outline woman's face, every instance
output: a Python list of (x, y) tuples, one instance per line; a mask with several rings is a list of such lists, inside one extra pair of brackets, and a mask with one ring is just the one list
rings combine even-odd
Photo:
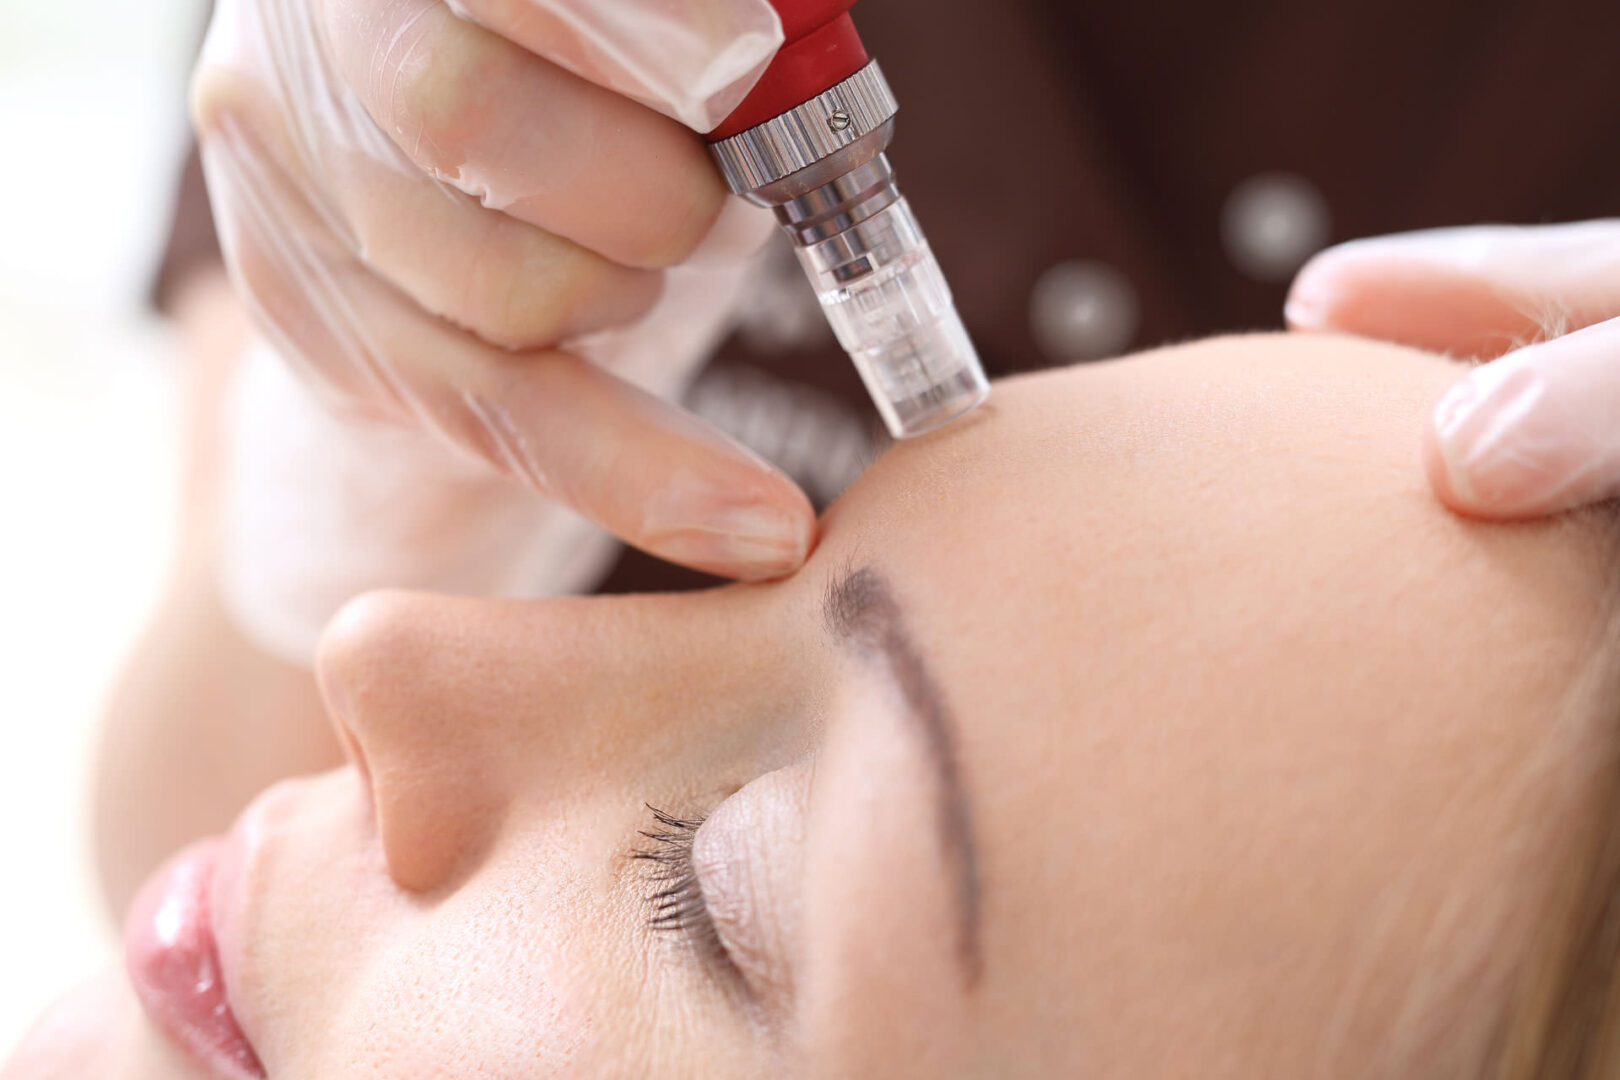
[(1561, 699), (1586, 657), (1606, 554), (1596, 530), (1570, 522), (1491, 528), (1452, 519), (1431, 502), (1415, 459), (1422, 414), (1458, 372), (1431, 357), (1343, 340), (1245, 337), (1002, 383), (978, 415), (885, 456), (827, 514), (823, 541), (805, 571), (784, 582), (684, 595), (498, 602), (387, 594), (353, 603), (327, 632), (318, 674), (357, 768), (271, 788), (241, 820), (215, 885), (215, 916), (232, 1005), (271, 1077), (844, 1077), (1266, 1075), (1466, 1069), (1490, 1039), (1564, 859), (1556, 840), (1582, 814), (1577, 755), (1548, 751)]

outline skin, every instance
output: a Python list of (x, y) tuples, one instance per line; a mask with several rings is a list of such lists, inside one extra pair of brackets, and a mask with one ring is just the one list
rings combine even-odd
[(1541, 516), (1620, 495), (1620, 447), (1611, 418), (1620, 413), (1620, 383), (1613, 360), (1620, 342), (1620, 286), (1613, 271), (1620, 251), (1620, 218), (1553, 225), (1444, 228), (1350, 242), (1321, 252), (1302, 269), (1291, 289), (1286, 313), (1293, 328), (1358, 334), (1481, 359), (1502, 359), (1480, 372), (1435, 408), (1425, 436), (1425, 462), (1436, 496), (1459, 513), (1505, 521)]
[[(234, 1007), (272, 1077), (723, 1077), (1156, 1076), (1479, 1075), (1494, 1031), (1537, 957), (1534, 929), (1580, 866), (1568, 839), (1591, 827), (1597, 797), (1581, 764), (1602, 747), (1598, 721), (1563, 707), (1591, 652), (1614, 537), (1589, 520), (1492, 527), (1451, 517), (1430, 498), (1415, 455), (1424, 413), (1460, 371), (1422, 353), (1331, 338), (1237, 338), (1005, 382), (974, 417), (886, 455), (829, 512), (813, 559), (791, 580), (684, 595), (494, 602), (384, 593), (351, 603), (328, 630), (319, 661), (321, 687), (355, 767), (274, 786), (242, 818), (219, 930)], [(833, 578), (865, 565), (881, 574), (947, 709), (978, 869), (980, 971), (962, 964), (959, 877), (939, 835), (941, 796), (928, 742), (883, 665), (831, 637), (820, 607)], [(702, 885), (736, 969), (717, 976), (700, 947), (647, 928), (646, 804), (707, 819), (694, 844)], [(89, 1007), (59, 1015), (4, 1080), (80, 1075), (106, 1017)], [(129, 1053), (115, 1078), (184, 1076)]]

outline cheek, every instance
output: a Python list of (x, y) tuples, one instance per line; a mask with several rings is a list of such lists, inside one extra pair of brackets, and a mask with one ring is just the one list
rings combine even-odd
[(413, 943), (379, 972), (351, 1037), (340, 1040), (359, 1061), (374, 1063), (406, 1061), (410, 1068), (398, 1075), (411, 1077), (482, 1076), (515, 1080), (532, 1077), (572, 1076), (580, 1054), (589, 1047), (596, 1019), (559, 983), (555, 958), (514, 957), (471, 934)]
[[(550, 901), (560, 893), (556, 882), (472, 883), (447, 900), (410, 931), (396, 935), (369, 962), (348, 999), (319, 1038), (321, 1049), (294, 1075), (347, 1076), (371, 1068), (398, 1080), (477, 1076), (497, 1080), (525, 1080), (592, 1075), (587, 1065), (612, 1041), (602, 1037), (623, 1025), (601, 984), (603, 971), (623, 970), (624, 961), (589, 931), (561, 931), (576, 918)], [(596, 970), (581, 961), (595, 953)]]

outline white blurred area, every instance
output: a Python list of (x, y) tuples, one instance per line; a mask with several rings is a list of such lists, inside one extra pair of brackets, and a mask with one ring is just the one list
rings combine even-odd
[(198, 0), (0, 0), (0, 714), (5, 745), (0, 757), (0, 840), (6, 886), (0, 893), (0, 1061), (6, 1057), (34, 1015), (57, 994), (119, 957), (117, 939), (92, 884), (86, 785), (94, 718), (118, 664), (153, 602), (166, 567), (175, 511), (178, 444), (177, 365), (166, 331), (143, 303), (167, 229), (173, 188), (185, 147), (184, 87), (203, 14)]

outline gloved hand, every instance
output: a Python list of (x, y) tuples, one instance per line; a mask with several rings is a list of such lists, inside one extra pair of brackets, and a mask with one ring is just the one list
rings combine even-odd
[(1293, 284), (1285, 315), (1295, 329), (1342, 331), (1490, 361), (1475, 369), (1435, 406), (1425, 439), (1425, 464), (1435, 492), (1451, 508), (1474, 516), (1509, 519), (1536, 517), (1620, 495), (1620, 219), (1566, 225), (1442, 229), (1346, 243), (1320, 254), (1303, 268)]
[[(727, 197), (695, 128), (713, 127), (745, 95), (780, 43), (780, 24), (766, 0), (220, 0), (194, 83), (194, 113), (217, 220), (231, 273), (270, 342), (345, 420), (422, 429), (651, 553), (718, 574), (756, 579), (789, 573), (805, 558), (816, 525), (810, 503), (787, 477), (657, 396), (678, 391), (709, 353), (749, 258), (770, 231), (769, 215)], [(381, 488), (412, 491), (412, 524), (382, 532), (425, 534), (438, 481), (382, 450), (366, 463)], [(433, 587), (436, 567), (401, 567), (397, 583)], [(445, 553), (442, 534), (434, 557), (465, 564), (468, 550)], [(452, 495), (438, 508), (441, 521), (463, 510)], [(392, 503), (376, 498), (367, 512), (387, 516)]]

